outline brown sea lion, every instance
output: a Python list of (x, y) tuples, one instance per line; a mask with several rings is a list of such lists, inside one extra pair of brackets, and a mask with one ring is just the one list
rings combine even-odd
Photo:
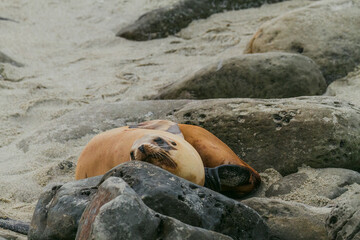
[(104, 174), (109, 170), (122, 163), (131, 160), (137, 160), (149, 162), (171, 172), (178, 176), (186, 179), (199, 185), (204, 185), (205, 178), (204, 167), (201, 158), (198, 153), (189, 143), (185, 141), (183, 137), (162, 130), (146, 129), (127, 127), (123, 127), (107, 131), (96, 136), (89, 142), (79, 157), (76, 169), (76, 179), (81, 179)]

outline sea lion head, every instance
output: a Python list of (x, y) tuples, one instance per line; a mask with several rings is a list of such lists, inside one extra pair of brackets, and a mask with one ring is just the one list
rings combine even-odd
[(204, 167), (201, 158), (195, 149), (181, 137), (176, 135), (157, 132), (157, 133), (145, 135), (134, 142), (130, 152), (130, 160), (144, 161), (153, 164), (166, 170), (178, 176), (186, 179), (199, 185), (204, 185), (205, 176)]

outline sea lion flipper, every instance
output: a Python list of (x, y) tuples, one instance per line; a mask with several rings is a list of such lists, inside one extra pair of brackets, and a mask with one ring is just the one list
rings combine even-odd
[(242, 166), (236, 165), (232, 165), (222, 165), (215, 168), (205, 168), (205, 186), (215, 191), (220, 192), (224, 192), (222, 191), (228, 192), (233, 190), (235, 193), (237, 188), (243, 185), (248, 185), (249, 183), (251, 174), (248, 168)]
[(183, 137), (183, 135), (177, 123), (167, 120), (150, 120), (152, 121), (147, 121), (143, 122), (133, 125), (129, 126), (129, 128), (135, 128), (148, 129), (164, 131)]

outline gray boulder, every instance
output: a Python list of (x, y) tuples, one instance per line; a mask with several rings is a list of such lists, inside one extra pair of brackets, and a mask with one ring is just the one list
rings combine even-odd
[(345, 76), (347, 73), (352, 71), (360, 62), (360, 49), (358, 45), (360, 41), (360, 20), (359, 16), (360, 8), (360, 2), (351, 0), (324, 0), (303, 8), (290, 12), (263, 24), (247, 45), (245, 53), (259, 53), (276, 51), (300, 53), (313, 59), (319, 66), (328, 84), (335, 80)]
[(36, 206), (30, 226), (30, 229), (28, 235), (28, 239), (41, 240), (55, 239), (70, 240), (76, 239), (75, 238), (78, 226), (78, 222), (85, 208), (88, 204), (92, 195), (97, 191), (96, 187), (102, 176), (67, 183), (63, 185), (58, 185), (54, 184), (47, 186), (41, 195)]
[(199, 99), (222, 98), (233, 98), (237, 97), (242, 98), (281, 98), (301, 96), (322, 95), (326, 89), (326, 83), (317, 65), (310, 59), (299, 54), (277, 53), (265, 53), (263, 54), (247, 54), (234, 58), (223, 60), (204, 68), (185, 79), (176, 82), (164, 88), (158, 95), (153, 97), (156, 99)]
[(331, 210), (330, 208), (318, 208), (295, 202), (264, 198), (250, 198), (241, 202), (257, 211), (266, 221), (269, 227), (269, 231), (270, 239), (285, 240), (294, 240), (292, 239), (303, 240), (314, 239), (325, 240), (329, 239), (325, 223), (327, 217)]
[(265, 3), (274, 3), (284, 1), (282, 0), (255, 0), (251, 1), (243, 0), (218, 0), (209, 2), (208, 0), (181, 0), (178, 4), (164, 8), (154, 10), (143, 15), (134, 23), (120, 30), (116, 35), (131, 40), (144, 41), (159, 38), (164, 38), (170, 35), (172, 35), (178, 32), (183, 28), (187, 27), (193, 20), (206, 18), (215, 13), (222, 12), (226, 10), (233, 10), (258, 7)]
[(99, 239), (106, 239), (110, 240), (125, 239), (150, 239), (206, 239), (231, 239), (231, 238), (218, 233), (213, 232), (203, 229), (187, 225), (173, 218), (161, 215), (150, 209), (146, 206), (138, 195), (120, 178), (110, 177), (100, 185), (97, 192), (85, 210), (81, 218), (76, 240)]
[(194, 184), (153, 165), (144, 162), (132, 161), (119, 165), (104, 175), (103, 181), (112, 176), (120, 177), (130, 185), (148, 207), (159, 213), (179, 220), (184, 223), (224, 234), (236, 239), (268, 239), (267, 227), (263, 220), (255, 211), (239, 202), (224, 196), (211, 190)]
[[(174, 235), (183, 238), (189, 234), (189, 239), (209, 237), (215, 239), (219, 237), (226, 239), (222, 234), (238, 239), (267, 239), (268, 229), (262, 218), (252, 209), (236, 201), (203, 187), (193, 184), (151, 164), (136, 161), (122, 164), (115, 168), (106, 175), (67, 183), (63, 185), (50, 185), (41, 196), (36, 207), (30, 227), (29, 239), (75, 239), (76, 231), (78, 239), (86, 239), (90, 236), (99, 239), (109, 231), (120, 239), (121, 234), (135, 234), (139, 240), (148, 235), (151, 240), (154, 233), (158, 238), (171, 239)], [(105, 186), (116, 190), (107, 191), (103, 189), (99, 193), (98, 186), (102, 186), (107, 179), (114, 176), (121, 177), (114, 181), (120, 181), (119, 185), (109, 183)], [(114, 218), (125, 222), (113, 225), (109, 221)], [(116, 200), (121, 191), (125, 195)], [(83, 219), (78, 229), (81, 215)], [(132, 229), (127, 232), (121, 228)], [(101, 239), (110, 239), (107, 235)], [(134, 196), (134, 190), (138, 196)], [(123, 183), (122, 178), (127, 184)]]
[(336, 205), (332, 210), (326, 221), (326, 227), (329, 233), (330, 239), (347, 239), (351, 240), (360, 239), (360, 184), (353, 184), (346, 193), (345, 193), (338, 199), (336, 199)]
[(315, 206), (323, 206), (338, 198), (348, 191), (350, 186), (353, 184), (360, 184), (360, 173), (351, 170), (336, 168), (318, 169), (304, 168), (300, 168), (298, 172), (285, 177), (271, 185), (265, 194), (268, 197), (277, 197), (286, 200), (294, 200)]
[(199, 101), (190, 102), (171, 114), (176, 121), (201, 126), (213, 133), (227, 144), (236, 153), (256, 170), (261, 171), (272, 167), (284, 175), (296, 172), (297, 168), (305, 164), (314, 168), (337, 167), (360, 170), (360, 148), (360, 109), (349, 103), (332, 98), (318, 97), (300, 97), (302, 98), (265, 100), (243, 99), (226, 99)]

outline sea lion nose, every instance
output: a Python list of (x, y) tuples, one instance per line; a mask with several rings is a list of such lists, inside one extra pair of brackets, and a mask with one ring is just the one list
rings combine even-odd
[(145, 150), (144, 145), (142, 145), (137, 149), (144, 154), (145, 154)]

